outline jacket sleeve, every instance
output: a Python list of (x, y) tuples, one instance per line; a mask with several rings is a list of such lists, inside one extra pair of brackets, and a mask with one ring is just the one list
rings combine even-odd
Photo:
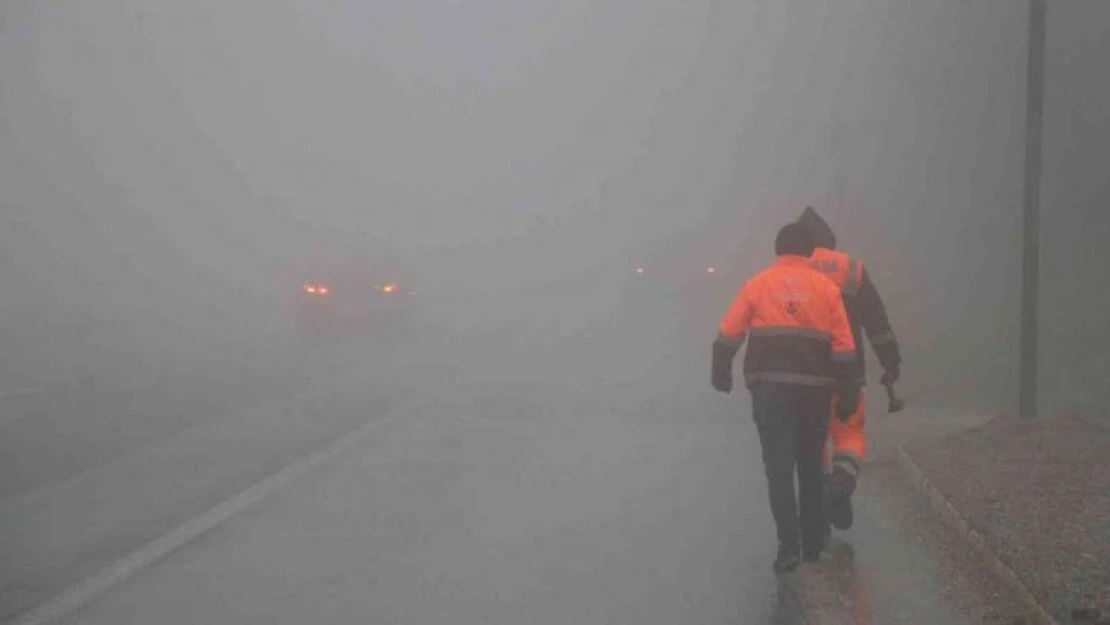
[(749, 281), (739, 290), (719, 323), (718, 334), (713, 346), (713, 358), (712, 371), (715, 379), (726, 378), (731, 379), (733, 361), (737, 352), (743, 344), (751, 324), (754, 311), (751, 291), (753, 287)]
[(717, 342), (726, 344), (737, 349), (742, 346), (752, 322), (754, 311), (754, 304), (752, 295), (753, 284), (749, 281), (739, 290), (719, 323)]
[(833, 365), (833, 373), (839, 387), (846, 388), (854, 384), (858, 385), (858, 367), (855, 341), (845, 306), (840, 291), (830, 280), (827, 289), (827, 297), (829, 301), (830, 311), (831, 358)]
[(864, 269), (857, 301), (861, 324), (866, 332), (870, 343), (882, 367), (886, 370), (897, 368), (901, 363), (900, 349), (895, 335), (890, 325), (884, 303), (880, 297), (875, 286), (865, 268)]

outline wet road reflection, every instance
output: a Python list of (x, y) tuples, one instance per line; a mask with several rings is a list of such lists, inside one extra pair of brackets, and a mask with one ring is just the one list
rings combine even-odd
[(828, 566), (840, 594), (848, 611), (857, 625), (869, 625), (873, 624), (872, 615), (872, 603), (868, 586), (858, 573), (855, 558), (855, 551), (851, 543), (834, 539), (830, 547), (828, 555), (830, 559)]
[[(885, 568), (884, 562), (857, 561), (857, 549), (850, 541), (835, 538), (819, 563), (806, 565), (792, 574), (781, 576), (777, 579), (777, 600), (766, 622), (770, 625), (804, 625), (814, 623), (826, 624), (875, 625), (882, 623), (962, 623), (937, 604), (922, 608), (919, 598), (932, 593), (929, 584), (909, 585), (907, 576), (895, 573), (877, 577)], [(913, 566), (911, 557), (904, 560), (907, 566)], [(875, 603), (878, 595), (882, 600)]]

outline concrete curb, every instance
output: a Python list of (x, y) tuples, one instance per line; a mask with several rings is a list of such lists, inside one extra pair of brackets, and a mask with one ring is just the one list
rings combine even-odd
[(987, 564), (998, 579), (1017, 593), (1026, 610), (1032, 614), (1037, 625), (1063, 625), (1060, 621), (1056, 620), (1036, 599), (1020, 579), (1016, 572), (997, 557), (982, 532), (969, 524), (951, 503), (929, 480), (909, 455), (902, 445), (897, 445), (896, 450), (899, 463), (908, 475), (915, 488), (927, 497), (932, 506), (952, 529), (956, 531), (965, 543)]

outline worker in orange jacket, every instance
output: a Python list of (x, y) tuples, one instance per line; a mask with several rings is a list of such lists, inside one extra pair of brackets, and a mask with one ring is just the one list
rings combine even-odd
[[(884, 304), (861, 260), (836, 249), (836, 237), (829, 225), (812, 207), (807, 207), (796, 223), (806, 227), (815, 245), (810, 265), (832, 279), (841, 292), (849, 318), (857, 351), (858, 379), (861, 387), (865, 384), (862, 333), (866, 331), (870, 343), (884, 370), (883, 384), (892, 383), (900, 377), (901, 358), (898, 343), (890, 325)], [(861, 395), (856, 410), (845, 419), (831, 418), (829, 428), (833, 451), (831, 459), (826, 458), (828, 474), (826, 499), (828, 520), (840, 530), (848, 529), (854, 523), (851, 501), (867, 450), (865, 426), (865, 401)]]
[[(773, 570), (784, 573), (798, 567), (800, 559), (817, 560), (825, 545), (824, 474), (821, 453), (827, 438), (828, 410), (834, 388), (839, 395), (838, 411), (846, 416), (855, 412), (858, 395), (856, 348), (840, 293), (834, 284), (809, 265), (814, 246), (804, 225), (788, 224), (779, 232), (774, 245), (778, 262), (749, 279), (738, 292), (719, 324), (718, 336), (713, 347), (712, 385), (725, 394), (732, 390), (732, 362), (739, 349), (748, 338), (743, 370), (745, 382), (752, 395), (753, 416), (759, 433), (771, 507), (779, 542)], [(798, 474), (798, 492), (796, 498), (794, 484), (795, 466)]]

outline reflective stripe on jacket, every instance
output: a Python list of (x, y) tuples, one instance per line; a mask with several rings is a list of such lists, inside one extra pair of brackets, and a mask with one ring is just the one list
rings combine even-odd
[(840, 293), (834, 284), (810, 266), (807, 257), (779, 256), (778, 262), (748, 280), (737, 294), (720, 322), (717, 343), (735, 350), (748, 342), (744, 363), (744, 377), (747, 385), (763, 382), (812, 386), (829, 386), (852, 383), (856, 377), (856, 346)]

